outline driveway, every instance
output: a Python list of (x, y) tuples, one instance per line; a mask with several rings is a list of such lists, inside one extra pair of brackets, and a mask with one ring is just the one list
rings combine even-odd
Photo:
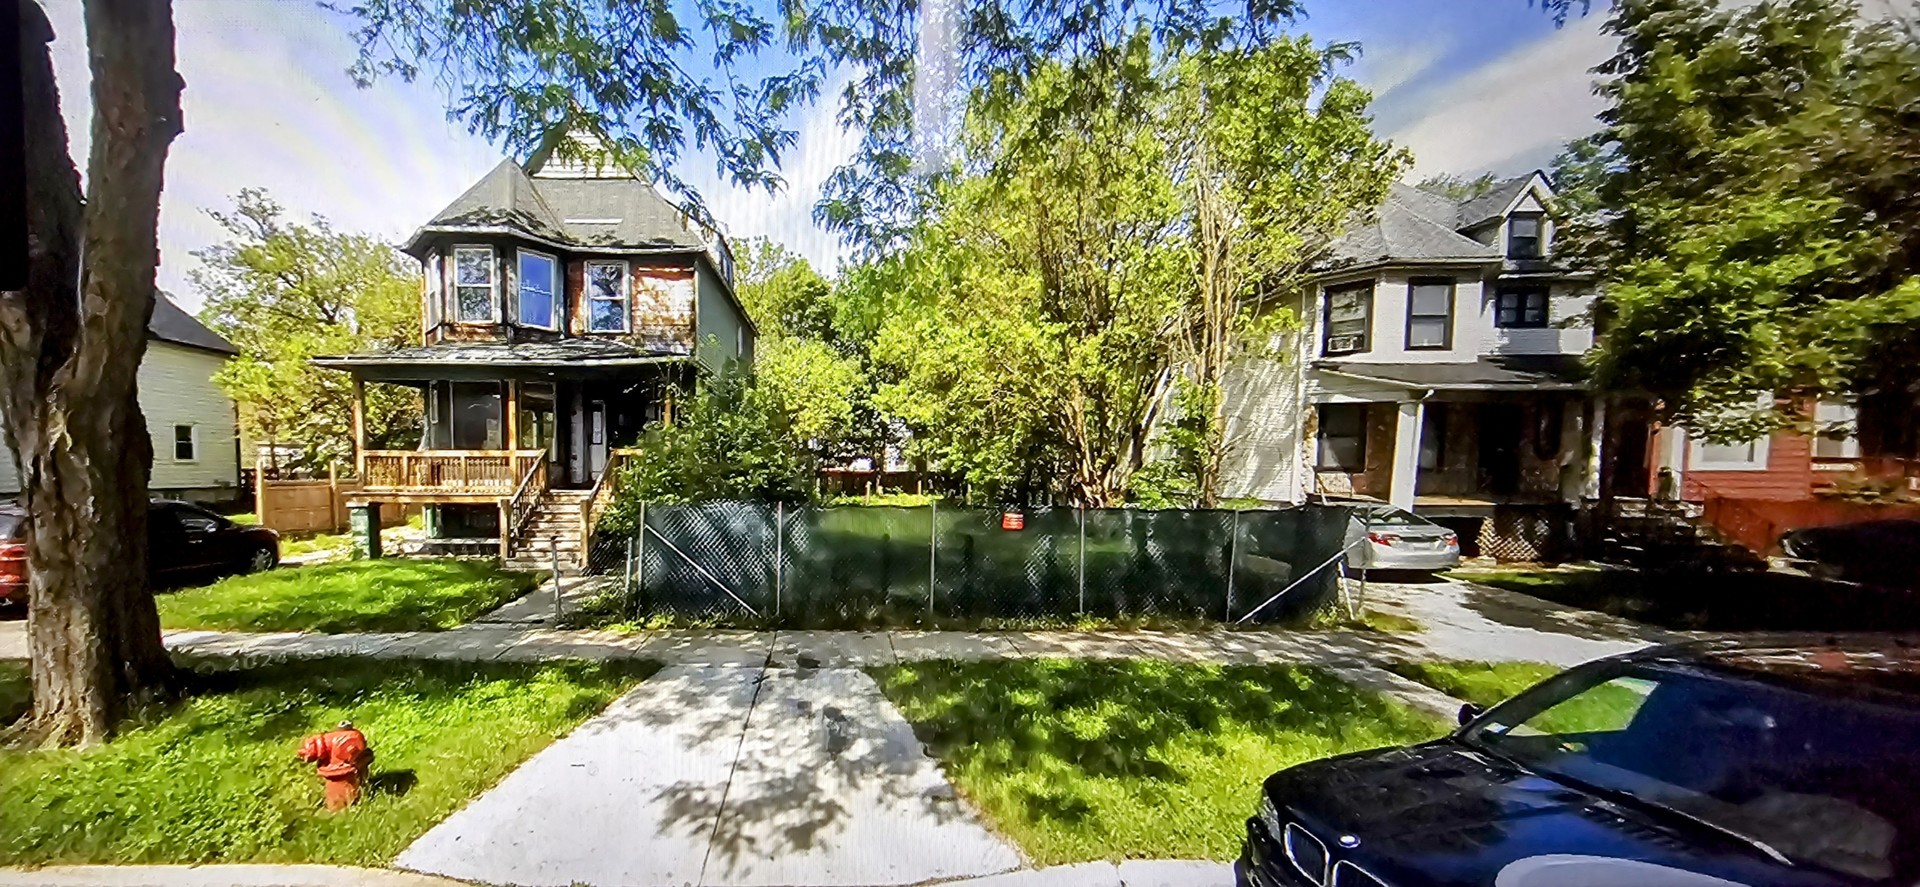
[(690, 665), (665, 669), (523, 765), (492, 789), (418, 839), (396, 859), (402, 868), (474, 881), (521, 885), (898, 885), (985, 875), (1017, 868), (1023, 861), (1014, 847), (989, 831), (963, 803), (869, 676), (855, 669)]

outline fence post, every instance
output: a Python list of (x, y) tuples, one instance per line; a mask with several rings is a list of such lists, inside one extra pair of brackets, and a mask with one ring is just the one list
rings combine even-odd
[(636, 581), (635, 585), (634, 604), (635, 616), (638, 617), (645, 591), (646, 573), (646, 536), (647, 530), (645, 501), (639, 502), (638, 528), (636, 533), (637, 545), (635, 568)]
[(1231, 622), (1234, 599), (1238, 546), (1238, 533), (1241, 515), (1240, 509), (1236, 507), (1233, 512), (1229, 543), (1229, 560), (1227, 574), (1224, 621)]
[(1086, 577), (1085, 572), (1086, 537), (1085, 528), (1085, 508), (1081, 505), (1076, 505), (1078, 521), (1078, 609), (1079, 615), (1085, 616)]
[(936, 564), (937, 542), (937, 500), (929, 504), (930, 511), (929, 548), (929, 580), (927, 622), (931, 624), (935, 611), (935, 594), (937, 574)]
[(775, 519), (775, 572), (774, 595), (774, 614), (777, 618), (781, 613), (784, 564), (784, 503), (777, 501)]
[(558, 551), (556, 538), (549, 536), (549, 545), (555, 596), (554, 607), (555, 626), (558, 627), (563, 615), (562, 591)]
[(630, 618), (637, 618), (637, 598), (633, 583), (633, 579), (635, 563), (635, 548), (637, 537), (629, 537), (628, 544), (626, 548), (622, 579), (622, 605), (627, 611)]

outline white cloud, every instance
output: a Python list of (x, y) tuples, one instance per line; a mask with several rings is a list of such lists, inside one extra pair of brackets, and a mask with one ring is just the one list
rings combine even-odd
[[(187, 84), (182, 99), (184, 133), (171, 145), (161, 203), (159, 284), (192, 309), (200, 303), (187, 278), (192, 251), (222, 240), (223, 232), (203, 211), (226, 208), (241, 187), (262, 187), (296, 215), (322, 214), (342, 229), (367, 231), (397, 242), (463, 191), (500, 159), (496, 149), (445, 120), (443, 98), (428, 85), (384, 81), (369, 90), (356, 90), (345, 73), (355, 51), (342, 20), (307, 3), (263, 3), (252, 0), (187, 0), (175, 3), (177, 67)], [(78, 1), (56, 0), (47, 6), (55, 28), (54, 63), (73, 152), (83, 169), (91, 110), (83, 31)]]
[(1570, 20), (1563, 29), (1450, 79), (1398, 91), (1389, 98), (1404, 123), (1382, 114), (1387, 136), (1415, 152), (1415, 167), (1410, 176), (1416, 179), (1441, 173), (1472, 174), (1488, 170), (1510, 172), (1544, 164), (1567, 141), (1598, 129), (1597, 115), (1605, 103), (1592, 93), (1592, 68), (1606, 59), (1613, 49), (1612, 41), (1600, 32), (1601, 16), (1592, 15)]

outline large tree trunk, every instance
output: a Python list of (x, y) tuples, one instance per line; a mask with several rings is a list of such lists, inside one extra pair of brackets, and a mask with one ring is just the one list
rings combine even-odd
[(47, 50), (53, 29), (36, 2), (21, 3), (29, 226), (29, 284), (25, 291), (0, 293), (0, 405), (31, 521), (28, 633), (32, 660), (33, 707), (19, 729), (47, 743), (85, 744), (105, 739), (130, 706), (168, 692), (174, 672), (162, 646), (155, 603), (147, 584), (146, 506), (152, 445), (136, 397), (136, 379), (154, 299), (158, 202), (167, 147), (180, 130), (180, 79), (174, 69), (172, 20), (168, 0), (87, 0), (84, 7), (94, 104), (88, 199), (82, 206)]

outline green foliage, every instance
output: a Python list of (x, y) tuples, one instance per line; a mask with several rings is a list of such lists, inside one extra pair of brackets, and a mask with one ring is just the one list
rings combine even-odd
[[(1727, 9), (1705, 0), (1637, 0), (1617, 4), (1606, 28), (1621, 38), (1620, 52), (1603, 67), (1607, 128), (1579, 161), (1596, 174), (1599, 209), (1581, 251), (1604, 278), (1607, 328), (1594, 364), (1597, 382), (1611, 389), (1650, 392), (1691, 427), (1717, 439), (1742, 439), (1784, 424), (1806, 425), (1799, 411), (1807, 398), (1859, 395), (1888, 398), (1893, 411), (1909, 417), (1920, 398), (1920, 136), (1917, 32), (1861, 16), (1851, 2), (1791, 0)], [(1760, 391), (1779, 395), (1778, 406), (1754, 405)]]
[[(1199, 435), (1201, 442), (1174, 441), (1191, 455), (1194, 496), (1210, 503), (1227, 449), (1221, 393), (1229, 367), (1239, 360), (1273, 358), (1268, 345), (1298, 319), (1278, 304), (1355, 209), (1376, 203), (1406, 158), (1369, 131), (1366, 91), (1329, 72), (1350, 50), (1288, 38), (1241, 50), (1169, 50), (1141, 34), (1109, 49), (1099, 62), (1108, 78), (1090, 82), (1085, 68), (1065, 63), (1041, 66), (1029, 77), (996, 81), (973, 95), (955, 174), (929, 192), (929, 212), (898, 251), (850, 270), (845, 279), (848, 325), (872, 324), (876, 406), (905, 425), (918, 455), (964, 479), (982, 500), (1029, 499), (1049, 489), (1086, 506), (1118, 505), (1126, 498), (1177, 380), (1196, 393), (1173, 433)], [(1163, 468), (1141, 488), (1165, 489)]]
[[(334, 659), (293, 661), (229, 671), (210, 661), (188, 674), (184, 702), (145, 713), (105, 746), (86, 750), (0, 750), (0, 865), (305, 862), (383, 866), (413, 840), (652, 671), (654, 666), (637, 663), (543, 665)], [(350, 814), (328, 814), (319, 807), (320, 780), (291, 754), (304, 736), (330, 729), (344, 719), (364, 730), (376, 751), (369, 792)]]
[(1446, 726), (1308, 666), (1208, 666), (1153, 662), (1106, 662), (1055, 659), (973, 663), (933, 662), (876, 670), (875, 678), (968, 799), (1039, 865), (1133, 858), (1226, 859), (1237, 853), (1262, 780), (1278, 769), (1331, 755), (1431, 739)]
[(641, 455), (625, 462), (616, 497), (600, 524), (610, 532), (629, 532), (638, 525), (638, 510), (641, 502), (671, 504), (711, 500), (808, 501), (814, 493), (815, 462), (796, 435), (784, 410), (747, 372), (732, 367), (705, 381), (672, 424), (654, 424), (645, 431), (638, 446)]
[[(250, 442), (295, 448), (294, 467), (323, 470), (328, 462), (351, 460), (352, 388), (348, 374), (311, 366), (312, 358), (412, 344), (420, 334), (420, 275), (412, 262), (379, 239), (363, 234), (337, 232), (322, 218), (306, 224), (285, 219), (283, 209), (261, 190), (241, 190), (232, 213), (208, 213), (230, 236), (226, 242), (195, 252), (203, 264), (189, 273), (206, 302), (199, 318), (241, 350), (213, 379), (237, 403), (242, 433)], [(422, 413), (418, 392), (401, 386), (374, 385), (367, 388), (366, 430), (370, 447), (409, 448), (417, 444)]]
[(533, 589), (536, 575), (502, 570), (489, 562), (465, 560), (427, 560), (391, 558), (281, 569), (224, 579), (207, 586), (176, 591), (158, 597), (161, 622), (164, 628), (248, 631), (384, 632), (452, 629)]
[(1488, 172), (1472, 178), (1451, 174), (1444, 174), (1427, 177), (1417, 184), (1417, 188), (1441, 195), (1458, 202), (1489, 195), (1499, 180), (1494, 173)]

